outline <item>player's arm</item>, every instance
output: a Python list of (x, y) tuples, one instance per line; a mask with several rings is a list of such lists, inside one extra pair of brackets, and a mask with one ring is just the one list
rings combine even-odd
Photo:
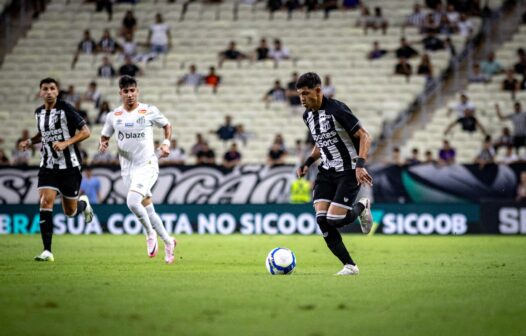
[(101, 136), (99, 140), (99, 152), (103, 153), (106, 152), (109, 146), (109, 141), (114, 132), (113, 123), (113, 113), (110, 113), (107, 117), (105, 123), (101, 132)]
[(365, 167), (365, 164), (372, 141), (371, 136), (364, 128), (360, 127), (353, 135), (355, 138), (359, 138), (360, 142), (358, 156), (356, 163), (356, 177), (359, 184), (364, 184), (372, 186), (372, 178), (367, 171)]
[(303, 166), (298, 167), (297, 172), (296, 172), (298, 177), (302, 177), (305, 176), (308, 171), (309, 167), (321, 157), (321, 153), (319, 148), (315, 145), (312, 150), (311, 154), (307, 160), (301, 165)]
[(455, 125), (458, 121), (459, 120), (456, 120), (454, 121), (450, 124), (448, 126), (445, 130), (444, 133), (444, 135), (447, 135), (449, 132)]
[(61, 142), (57, 142), (53, 143), (53, 149), (57, 151), (62, 151), (68, 147), (69, 146), (82, 141), (88, 138), (91, 134), (90, 130), (87, 125), (83, 125), (81, 129), (77, 132), (76, 132), (74, 136), (67, 140)]
[(20, 142), (19, 147), (20, 150), (23, 151), (27, 150), (34, 144), (40, 143), (41, 141), (41, 134), (39, 131), (37, 134), (30, 138)]
[(488, 134), (485, 129), (482, 125), (477, 118), (475, 118), (476, 124), (477, 127), (481, 130), (484, 135), (488, 135)]
[(495, 108), (497, 116), (498, 116), (499, 120), (502, 120), (500, 121), (507, 119), (507, 116), (504, 116), (501, 111), (499, 104), (497, 104), (499, 103), (495, 104)]
[(164, 135), (164, 139), (160, 146), (160, 157), (167, 157), (170, 153), (170, 148), (172, 133), (172, 127), (170, 123), (167, 123), (167, 124), (163, 126)]
[(110, 137), (102, 135), (101, 136), (99, 142), (99, 151), (102, 153), (106, 152), (109, 146), (109, 143)]

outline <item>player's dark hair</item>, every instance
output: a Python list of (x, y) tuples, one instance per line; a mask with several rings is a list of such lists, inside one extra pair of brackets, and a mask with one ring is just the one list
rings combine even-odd
[(321, 80), (317, 73), (311, 72), (307, 72), (309, 73), (302, 74), (298, 79), (296, 83), (296, 88), (298, 89), (306, 87), (310, 89), (312, 89), (319, 85), (321, 85)]
[(137, 82), (135, 78), (128, 75), (123, 75), (119, 80), (119, 88), (122, 89), (127, 88), (131, 86), (137, 86)]
[(43, 84), (48, 84), (53, 83), (59, 88), (58, 80), (57, 82), (54, 78), (48, 77), (41, 80), (40, 83), (39, 87), (42, 87)]

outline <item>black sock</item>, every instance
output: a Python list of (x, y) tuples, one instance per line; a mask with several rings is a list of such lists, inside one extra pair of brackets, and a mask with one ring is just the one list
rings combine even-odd
[(40, 213), (40, 228), (42, 241), (44, 246), (44, 250), (47, 250), (51, 252), (52, 238), (53, 232), (52, 211), (45, 211), (41, 210)]
[(353, 205), (353, 212), (357, 215), (355, 216), (359, 216), (361, 213), (365, 208), (365, 206), (361, 203), (358, 202)]
[(86, 209), (87, 205), (87, 203), (86, 202), (81, 200), (77, 202), (77, 210), (75, 216), (76, 216), (83, 213), (82, 212)]
[(344, 244), (343, 241), (338, 241), (340, 242), (336, 242), (329, 244), (331, 245), (327, 244), (332, 253), (345, 265), (348, 264), (355, 265), (355, 264)]
[(317, 216), (317, 222), (323, 234), (324, 239), (328, 247), (335, 256), (344, 264), (350, 264), (355, 265), (355, 264), (344, 244), (340, 233), (336, 228), (328, 224), (325, 216)]

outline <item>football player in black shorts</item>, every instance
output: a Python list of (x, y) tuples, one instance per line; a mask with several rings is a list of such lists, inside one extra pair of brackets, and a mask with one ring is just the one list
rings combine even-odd
[(310, 165), (321, 159), (313, 191), (313, 201), (316, 212), (317, 221), (327, 245), (334, 255), (343, 263), (344, 267), (337, 275), (358, 275), (359, 270), (345, 246), (338, 228), (353, 223), (359, 216), (361, 228), (364, 233), (369, 233), (372, 225), (372, 218), (370, 208), (370, 199), (364, 198), (354, 202), (362, 185), (372, 186), (372, 179), (365, 167), (365, 163), (371, 143), (370, 134), (365, 130), (356, 117), (346, 105), (340, 101), (323, 96), (320, 77), (315, 73), (310, 72), (302, 75), (295, 84), (303, 105), (306, 109), (303, 115), (303, 119), (313, 137), (315, 144), (311, 155), (297, 171), (299, 177), (304, 176), (307, 172)]
[(53, 230), (53, 205), (58, 192), (62, 197), (62, 207), (66, 216), (72, 217), (83, 213), (86, 224), (92, 221), (93, 212), (86, 195), (78, 197), (82, 178), (81, 171), (81, 157), (80, 152), (76, 144), (90, 137), (90, 131), (85, 121), (70, 104), (58, 99), (59, 89), (57, 81), (52, 78), (45, 78), (40, 83), (40, 95), (45, 103), (34, 111), (38, 133), (31, 138), (23, 141), (19, 144), (20, 150), (27, 150), (34, 144), (41, 143), (41, 160), (38, 178), (38, 187), (40, 206), (40, 228), (44, 251), (34, 259), (38, 261), (55, 261), (51, 250)]

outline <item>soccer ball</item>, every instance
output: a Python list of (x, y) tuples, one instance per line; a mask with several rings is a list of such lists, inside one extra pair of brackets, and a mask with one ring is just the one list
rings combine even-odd
[(290, 249), (278, 247), (270, 251), (266, 259), (266, 266), (269, 273), (273, 275), (284, 275), (291, 274), (294, 270), (296, 266), (296, 258), (294, 254)]

